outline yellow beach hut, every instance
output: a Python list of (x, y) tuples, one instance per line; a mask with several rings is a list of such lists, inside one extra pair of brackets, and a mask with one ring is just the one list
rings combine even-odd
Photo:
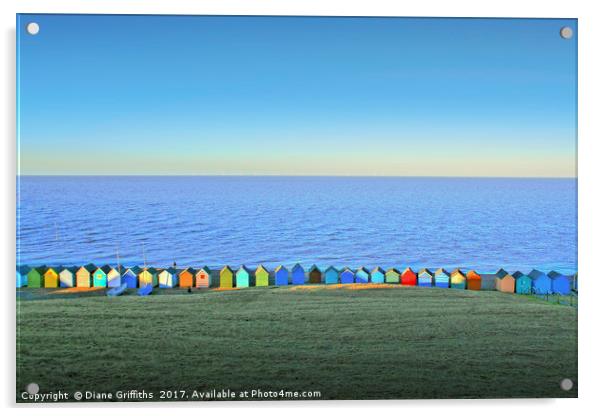
[(158, 284), (158, 269), (152, 268), (145, 268), (141, 270), (138, 276), (139, 286), (141, 288), (150, 285), (155, 288)]
[(466, 289), (466, 276), (461, 270), (457, 268), (457, 269), (453, 270), (450, 276), (450, 286), (451, 288), (460, 289)]
[(255, 286), (269, 286), (269, 272), (263, 265), (259, 265), (255, 272)]
[(219, 287), (222, 288), (233, 288), (234, 286), (234, 273), (232, 269), (228, 266), (227, 265), (221, 269), (220, 272), (220, 282)]
[(50, 267), (45, 271), (44, 276), (44, 287), (47, 288), (55, 288), (59, 287), (59, 273), (62, 268), (63, 267), (56, 267), (58, 268)]

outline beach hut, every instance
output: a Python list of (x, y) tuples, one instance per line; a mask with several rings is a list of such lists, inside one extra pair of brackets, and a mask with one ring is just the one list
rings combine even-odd
[(519, 271), (515, 271), (512, 275), (515, 281), (515, 293), (520, 294), (530, 294), (532, 291), (532, 281), (530, 277), (526, 275)]
[(401, 284), (405, 286), (416, 286), (418, 277), (416, 273), (409, 267), (407, 267), (401, 274), (400, 281), (401, 279)]
[(17, 266), (16, 269), (16, 287), (18, 288), (22, 287), (26, 287), (28, 282), (27, 276), (29, 271), (31, 270), (28, 266), (22, 265), (24, 266)]
[(38, 267), (31, 268), (27, 275), (28, 287), (33, 288), (40, 288), (44, 287), (44, 275), (47, 269), (46, 265)]
[(355, 281), (355, 275), (353, 271), (349, 268), (345, 267), (340, 273), (339, 279), (341, 284), (353, 284)]
[(548, 275), (551, 280), (551, 285), (552, 293), (562, 295), (567, 295), (571, 293), (571, 277), (557, 272), (552, 270)]
[(245, 266), (243, 265), (237, 270), (236, 275), (236, 287), (242, 288), (244, 287), (248, 287), (252, 286), (252, 275), (251, 271)]
[(501, 276), (497, 276), (499, 275), (495, 273), (482, 273), (481, 275), (480, 273), (481, 281), (481, 290), (496, 290), (496, 280)]
[(466, 276), (459, 268), (455, 268), (457, 269), (453, 270), (450, 276), (450, 287), (456, 289), (466, 289), (467, 284), (466, 281)]
[(93, 283), (93, 287), (107, 287), (107, 278), (106, 274), (102, 268), (101, 267), (97, 267), (92, 274)]
[(503, 269), (501, 269), (495, 274), (498, 276), (496, 280), (496, 290), (501, 292), (508, 293), (515, 293), (515, 278), (510, 274)]
[(189, 288), (191, 287), (195, 287), (195, 274), (196, 274), (195, 270), (190, 267), (188, 267), (181, 271), (180, 272), (178, 278), (180, 287), (185, 287)]
[(97, 267), (93, 264), (89, 264), (80, 267), (76, 273), (76, 286), (79, 287), (88, 288), (93, 287), (93, 274)]
[(115, 268), (109, 265), (105, 265), (100, 269), (106, 274), (107, 287), (115, 288), (120, 287), (122, 283), (122, 279), (121, 272)]
[(282, 265), (278, 265), (280, 266), (277, 266), (274, 272), (275, 278), (275, 285), (278, 286), (285, 286), (289, 284), (289, 272), (287, 268)]
[(293, 267), (291, 271), (292, 276), (292, 284), (295, 285), (301, 285), (305, 284), (305, 271), (303, 267), (299, 264), (298, 263), (293, 266)]
[(431, 287), (433, 286), (434, 274), (428, 269), (426, 268), (422, 268), (418, 273), (418, 278), (417, 280), (418, 286), (423, 287)]
[(548, 275), (538, 270), (534, 269), (527, 275), (532, 279), (532, 287), (533, 293), (541, 295), (544, 294), (552, 294), (552, 281)]
[(314, 265), (310, 268), (309, 273), (309, 283), (322, 283), (322, 271), (315, 265)]
[(224, 266), (220, 271), (220, 282), (219, 287), (222, 288), (233, 288), (234, 286), (234, 273), (232, 269), (228, 266)]
[(371, 271), (370, 275), (370, 279), (371, 283), (377, 283), (375, 284), (384, 283), (385, 279), (385, 274), (384, 270), (380, 267), (376, 267)]
[(196, 272), (195, 277), (196, 279), (195, 283), (197, 288), (208, 288), (212, 286), (213, 282), (210, 268), (208, 266), (204, 266)]
[(161, 288), (173, 288), (178, 286), (178, 280), (179, 272), (176, 268), (170, 267), (159, 272), (158, 276), (159, 286)]
[(159, 270), (151, 267), (149, 268), (145, 268), (141, 269), (138, 276), (139, 286), (141, 288), (148, 286), (154, 287), (158, 286), (158, 276)]
[(386, 271), (385, 276), (385, 283), (400, 283), (400, 273), (397, 269), (393, 268), (391, 268)]
[(368, 283), (370, 280), (370, 273), (368, 269), (364, 267), (361, 267), (356, 271), (355, 275), (355, 279), (356, 283)]
[(257, 269), (255, 271), (255, 286), (259, 286), (264, 287), (269, 286), (269, 272), (263, 265), (259, 265)]
[(466, 277), (466, 285), (468, 290), (481, 290), (481, 277), (475, 270), (471, 270), (467, 272)]
[(44, 284), (43, 282), (43, 287), (48, 288), (55, 288), (59, 287), (59, 273), (62, 267), (63, 266), (57, 267), (49, 267), (44, 271), (43, 278)]
[(123, 282), (126, 284), (128, 289), (134, 289), (138, 287), (138, 276), (141, 270), (139, 266), (134, 266), (130, 268), (128, 268), (123, 272), (122, 277)]
[(71, 288), (76, 286), (76, 277), (77, 267), (62, 267), (59, 273), (59, 287), (67, 288)]
[(339, 272), (335, 267), (331, 266), (330, 266), (325, 270), (324, 275), (324, 282), (327, 284), (335, 284), (339, 283)]
[(444, 288), (449, 288), (450, 286), (450, 274), (443, 268), (438, 268), (434, 273), (434, 285), (435, 287)]

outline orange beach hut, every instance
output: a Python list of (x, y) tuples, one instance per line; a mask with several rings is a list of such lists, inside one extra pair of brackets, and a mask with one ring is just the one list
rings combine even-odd
[(179, 275), (179, 286), (182, 287), (193, 287), (195, 286), (194, 281), (195, 276), (195, 272), (192, 268), (188, 267), (180, 272)]
[(481, 288), (481, 277), (475, 270), (471, 270), (467, 272), (466, 277), (467, 289), (470, 290), (480, 290)]
[(515, 278), (503, 269), (501, 269), (496, 273), (499, 276), (496, 278), (495, 285), (497, 291), (508, 293), (515, 293)]

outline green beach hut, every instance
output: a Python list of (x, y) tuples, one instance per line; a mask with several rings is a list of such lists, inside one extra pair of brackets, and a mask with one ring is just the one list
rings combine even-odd
[(391, 268), (386, 271), (385, 276), (385, 283), (395, 283), (399, 284), (400, 282), (400, 278), (401, 274), (400, 271), (395, 268)]
[(44, 287), (44, 276), (47, 270), (47, 266), (41, 266), (33, 268), (28, 272), (27, 277), (28, 283), (28, 287), (33, 288), (40, 288)]
[(269, 272), (263, 265), (259, 265), (255, 272), (255, 286), (269, 286)]

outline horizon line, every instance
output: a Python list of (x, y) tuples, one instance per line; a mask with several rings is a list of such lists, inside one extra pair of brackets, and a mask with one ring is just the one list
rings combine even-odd
[(16, 177), (275, 177), (304, 178), (308, 177), (323, 178), (446, 178), (451, 179), (455, 178), (462, 179), (556, 179), (578, 179), (578, 175), (572, 176), (490, 176), (481, 175), (477, 176), (453, 175), (379, 175), (323, 175), (281, 174), (17, 174)]

